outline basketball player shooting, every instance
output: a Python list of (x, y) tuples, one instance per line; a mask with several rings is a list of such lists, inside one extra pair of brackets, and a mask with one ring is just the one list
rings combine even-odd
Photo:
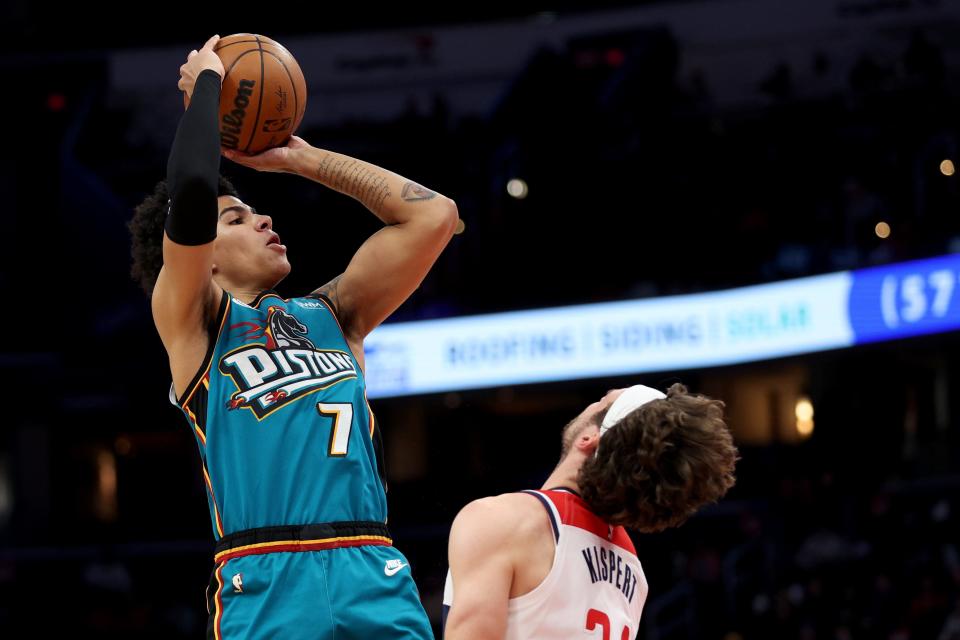
[(155, 325), (169, 357), (172, 399), (183, 412), (198, 442), (216, 546), (208, 598), (209, 638), (433, 638), (405, 557), (392, 546), (389, 532), (378, 426), (365, 398), (363, 340), (417, 288), (451, 237), (458, 217), (452, 200), (367, 162), (310, 146), (299, 137), (253, 157), (231, 152), (228, 157), (255, 170), (293, 172), (358, 200), (387, 225), (362, 243), (343, 273), (306, 296), (284, 300), (272, 290), (292, 269), (272, 219), (245, 202), (219, 173), (218, 107), (224, 68), (214, 49), (215, 35), (180, 68), (179, 88), (190, 98), (170, 151), (166, 181), (138, 207), (130, 226), (134, 236), (134, 274), (150, 297)]
[(636, 637), (648, 587), (634, 547), (624, 527), (650, 533), (681, 524), (703, 505), (720, 499), (733, 484), (737, 452), (723, 418), (721, 402), (688, 393), (683, 385), (673, 385), (666, 394), (641, 385), (610, 392), (589, 406), (563, 429), (561, 460), (539, 491), (528, 491), (481, 499), (468, 504), (454, 520), (449, 541), (449, 571), (444, 596), (444, 639), (449, 640), (549, 640), (593, 638), (631, 640)]

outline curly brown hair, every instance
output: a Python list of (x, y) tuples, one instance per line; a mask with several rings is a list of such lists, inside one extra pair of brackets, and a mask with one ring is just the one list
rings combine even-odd
[[(168, 188), (165, 181), (161, 181), (156, 186), (152, 194), (148, 196), (135, 208), (133, 218), (128, 224), (132, 237), (132, 259), (131, 276), (150, 298), (163, 263), (162, 252), (162, 240), (169, 198)], [(238, 192), (227, 178), (220, 176), (218, 186), (218, 196), (228, 195), (239, 198)]]
[(734, 469), (738, 453), (723, 417), (724, 405), (721, 401), (689, 393), (684, 385), (674, 384), (667, 392), (667, 398), (649, 402), (626, 416), (601, 437), (596, 456), (588, 457), (580, 469), (578, 483), (583, 497), (593, 511), (607, 522), (645, 532), (656, 532), (683, 523), (702, 506), (720, 499), (734, 483)]

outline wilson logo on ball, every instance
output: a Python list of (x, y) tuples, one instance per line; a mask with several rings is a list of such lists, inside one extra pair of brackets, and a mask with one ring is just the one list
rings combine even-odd
[(258, 154), (270, 148), (285, 145), (301, 124), (305, 112), (307, 89), (302, 70), (290, 52), (277, 42), (264, 36), (250, 33), (236, 33), (220, 39), (215, 49), (224, 67), (218, 117), (222, 147), (250, 154)]
[(233, 104), (233, 108), (229, 113), (222, 115), (221, 136), (221, 146), (235, 150), (240, 142), (239, 136), (243, 127), (243, 123), (253, 90), (256, 83), (252, 80), (241, 79)]

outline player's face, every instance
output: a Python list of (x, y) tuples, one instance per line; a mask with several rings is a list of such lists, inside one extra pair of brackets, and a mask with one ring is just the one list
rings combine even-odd
[(620, 397), (620, 394), (626, 391), (626, 387), (622, 389), (611, 389), (601, 398), (586, 408), (580, 416), (585, 421), (591, 424), (596, 424), (598, 428), (615, 400)]
[(286, 246), (280, 243), (279, 235), (273, 231), (272, 220), (269, 216), (258, 214), (255, 210), (233, 196), (219, 196), (218, 201), (219, 214), (217, 236), (214, 247), (214, 263), (219, 272), (228, 274), (233, 281), (266, 288), (272, 287), (290, 272)]
[(563, 439), (566, 450), (572, 442), (573, 438), (578, 436), (584, 428), (594, 428), (599, 430), (602, 421), (613, 402), (624, 392), (625, 388), (609, 390), (602, 398), (591, 404), (564, 428)]

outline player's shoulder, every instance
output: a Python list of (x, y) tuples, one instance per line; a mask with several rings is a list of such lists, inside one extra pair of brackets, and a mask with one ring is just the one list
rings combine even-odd
[(503, 518), (516, 518), (525, 514), (543, 512), (543, 507), (539, 505), (534, 495), (522, 492), (515, 492), (480, 498), (469, 503), (460, 511), (460, 516), (470, 519)]
[(475, 500), (467, 504), (456, 517), (453, 527), (456, 532), (463, 534), (468, 531), (474, 534), (480, 534), (491, 544), (507, 539), (514, 542), (523, 537), (538, 538), (545, 528), (550, 526), (548, 513), (535, 495), (521, 492), (487, 497)]

